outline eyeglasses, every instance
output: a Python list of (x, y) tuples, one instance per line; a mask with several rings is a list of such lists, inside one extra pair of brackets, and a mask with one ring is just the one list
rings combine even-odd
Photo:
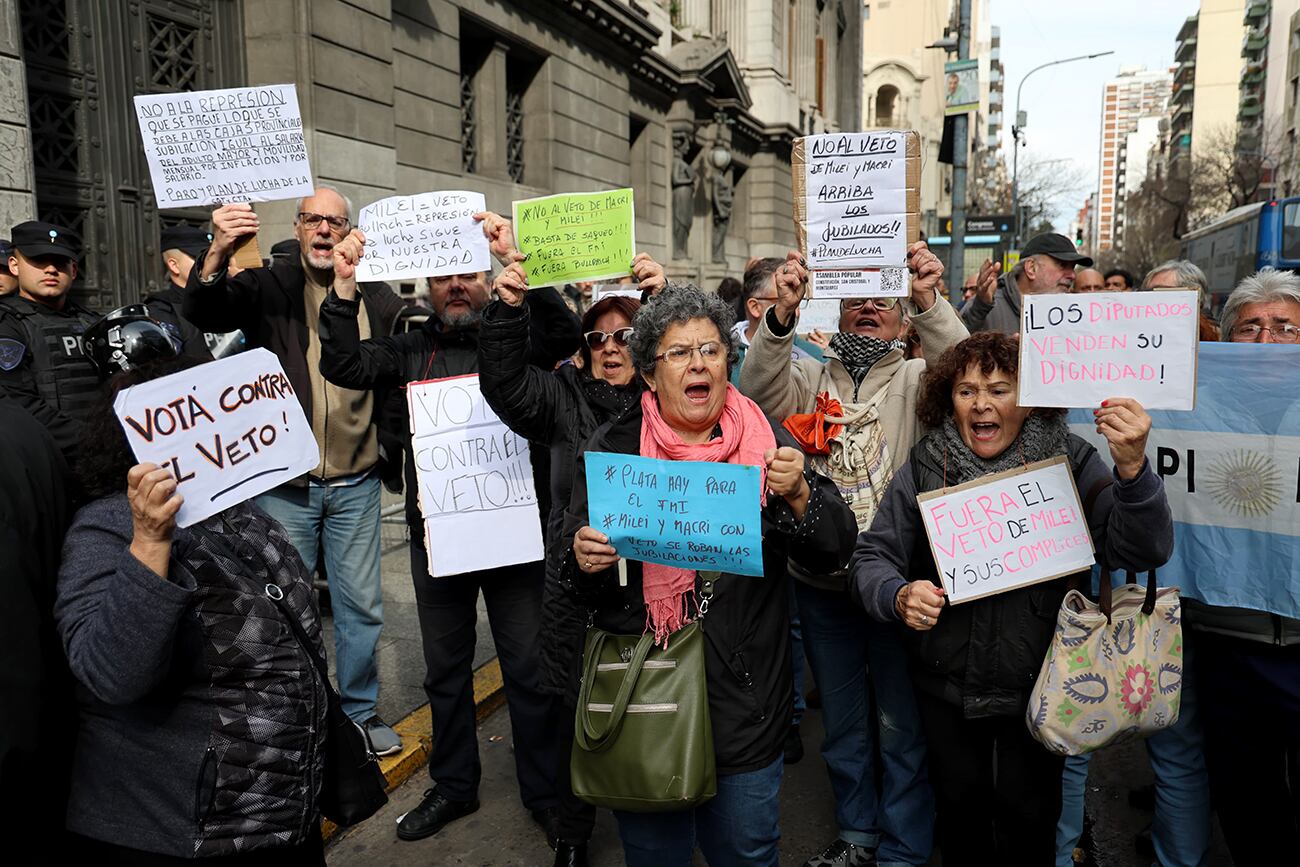
[(1261, 326), (1257, 324), (1248, 324), (1237, 327), (1232, 332), (1231, 336), (1234, 341), (1256, 341), (1264, 331), (1271, 333), (1273, 342), (1284, 343), (1296, 343), (1300, 338), (1300, 326), (1289, 323), (1283, 323), (1276, 326)]
[(686, 366), (694, 353), (698, 351), (703, 361), (707, 364), (713, 363), (724, 357), (724, 351), (722, 345), (717, 342), (707, 342), (696, 347), (675, 346), (658, 355), (654, 356), (654, 360), (666, 362), (668, 366), (678, 368)]
[(612, 338), (617, 346), (627, 347), (634, 328), (625, 327), (612, 332), (607, 332), (596, 330), (586, 332), (583, 336), (589, 348), (595, 350), (601, 347), (608, 340)]
[(881, 298), (869, 298), (845, 299), (841, 301), (841, 309), (848, 311), (856, 311), (870, 303), (876, 310), (885, 311), (894, 309), (897, 305), (900, 299), (896, 297), (885, 297)]
[(310, 229), (318, 227), (322, 221), (327, 222), (331, 230), (337, 233), (341, 233), (349, 226), (350, 222), (348, 218), (336, 216), (330, 216), (309, 212), (300, 212), (297, 216), (298, 221), (304, 226)]

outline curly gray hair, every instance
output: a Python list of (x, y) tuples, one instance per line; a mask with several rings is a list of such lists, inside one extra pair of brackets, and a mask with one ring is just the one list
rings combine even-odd
[(727, 354), (728, 368), (737, 360), (738, 354), (731, 328), (735, 322), (735, 310), (714, 294), (704, 292), (691, 283), (669, 283), (667, 287), (643, 305), (634, 317), (630, 348), (635, 366), (640, 371), (648, 374), (654, 370), (660, 342), (670, 326), (698, 319), (708, 319), (716, 326)]
[(1242, 307), (1252, 303), (1287, 301), (1300, 304), (1300, 276), (1292, 272), (1265, 268), (1243, 279), (1232, 292), (1224, 306), (1221, 317), (1221, 341), (1231, 341)]

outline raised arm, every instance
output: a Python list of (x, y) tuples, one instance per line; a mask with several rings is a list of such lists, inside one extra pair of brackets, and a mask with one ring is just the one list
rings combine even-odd
[(250, 327), (250, 318), (258, 316), (260, 311), (260, 286), (255, 272), (262, 269), (245, 270), (232, 278), (227, 270), (235, 245), (240, 239), (258, 233), (259, 221), (251, 206), (245, 203), (222, 205), (212, 213), (213, 240), (207, 251), (199, 257), (189, 276), (182, 306), (183, 316), (198, 328), (208, 332), (221, 333), (237, 330), (253, 333), (258, 330)]

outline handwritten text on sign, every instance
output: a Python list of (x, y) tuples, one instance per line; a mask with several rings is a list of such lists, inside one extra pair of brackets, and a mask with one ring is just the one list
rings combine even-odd
[(268, 201), (309, 196), (314, 192), (295, 86), (288, 84), (133, 97), (158, 208), (178, 208), (219, 203)]
[(906, 135), (901, 131), (817, 135), (805, 138), (807, 262), (811, 269), (851, 269), (906, 265), (907, 211), (906, 178)]
[(488, 406), (481, 393), (477, 374), (409, 384), (407, 391), (412, 433), (412, 449), (431, 575), (439, 577), (539, 560), (543, 554), (540, 519), (527, 441), (508, 429)]
[(481, 225), (473, 220), (473, 215), (486, 210), (485, 198), (480, 192), (448, 191), (385, 198), (361, 209), (358, 226), (366, 236), (365, 250), (357, 271), (358, 281), (380, 281), (483, 272), (491, 269), (488, 242)]
[(1193, 409), (1198, 333), (1198, 294), (1193, 290), (1146, 293), (1098, 293), (1086, 295), (1028, 295), (1023, 298), (1019, 386), (1019, 405), (1046, 407), (1094, 407), (1111, 397), (1132, 397), (1148, 408), (1188, 410)]
[(582, 281), (601, 281), (628, 275), (634, 253), (633, 192), (630, 188), (605, 192), (562, 194), (513, 202), (514, 230), (518, 249), (529, 257), (523, 265), (531, 288), (560, 285)]
[(141, 462), (151, 462), (170, 469), (184, 498), (176, 523), (184, 528), (312, 470), (319, 462), (318, 447), (298, 398), (275, 355), (262, 347), (123, 389), (113, 403), (135, 457)]
[(989, 475), (960, 486), (918, 495), (918, 503), (938, 571), (951, 604), (960, 603), (1088, 569), (1095, 561), (1091, 538), (1066, 457), (1059, 457), (1020, 469)]
[(668, 461), (621, 454), (590, 452), (585, 455), (590, 525), (607, 535), (619, 554), (629, 559), (695, 570), (715, 570), (758, 577), (763, 574), (760, 504), (759, 498), (760, 472), (755, 466), (707, 462)]

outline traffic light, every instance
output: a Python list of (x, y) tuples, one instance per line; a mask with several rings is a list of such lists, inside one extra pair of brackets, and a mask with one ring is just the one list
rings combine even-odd
[(1076, 246), (1081, 248), (1083, 244), (1083, 232), (1082, 228), (1076, 229), (1076, 235), (1075, 242)]

